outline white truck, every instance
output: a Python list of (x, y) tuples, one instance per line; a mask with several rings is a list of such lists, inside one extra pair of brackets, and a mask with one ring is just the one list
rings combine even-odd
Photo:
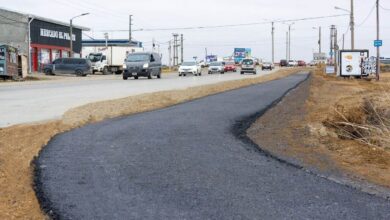
[(83, 54), (85, 54), (88, 56), (86, 58), (90, 60), (92, 64), (92, 73), (98, 72), (102, 72), (104, 74), (111, 74), (113, 73), (120, 74), (123, 72), (123, 68), (124, 62), (128, 54), (136, 52), (142, 52), (143, 48), (132, 47), (128, 46), (110, 46), (106, 47), (102, 46), (103, 47), (90, 46), (92, 47), (83, 47)]

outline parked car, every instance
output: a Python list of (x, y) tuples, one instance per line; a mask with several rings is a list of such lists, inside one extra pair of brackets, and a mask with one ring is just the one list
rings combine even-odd
[(230, 62), (229, 60), (229, 62), (225, 62), (224, 71), (227, 72), (231, 72), (229, 71), (236, 72), (237, 70), (237, 68), (234, 61)]
[(312, 61), (308, 64), (311, 66), (316, 66), (318, 64), (314, 61)]
[(92, 73), (92, 70), (91, 63), (89, 60), (81, 58), (60, 58), (55, 60), (51, 63), (45, 65), (43, 70), (46, 75), (51, 75), (60, 73), (69, 74), (74, 74), (80, 76), (87, 76), (87, 75)]
[(271, 62), (264, 62), (262, 65), (262, 70), (273, 70), (274, 68), (274, 64)]
[(209, 74), (217, 73), (224, 74), (225, 70), (224, 72), (224, 63), (222, 62), (212, 62), (209, 64), (208, 73)]
[(202, 69), (200, 65), (196, 62), (195, 61), (191, 61), (189, 62), (183, 62), (180, 66), (178, 72), (179, 72), (179, 76), (186, 76), (186, 74), (192, 74), (196, 76), (201, 76)]
[(287, 67), (288, 65), (288, 64), (287, 60), (281, 60), (280, 63), (280, 67)]
[(241, 70), (241, 74), (248, 73), (250, 73), (257, 74), (256, 69), (256, 65), (255, 60), (250, 58), (247, 58), (242, 60)]
[(303, 67), (307, 66), (306, 65), (306, 62), (301, 60), (298, 61), (298, 66)]
[(153, 76), (156, 76), (157, 78), (161, 78), (161, 68), (162, 70), (161, 58), (159, 54), (158, 53), (146, 52), (136, 52), (138, 53), (133, 53), (128, 55), (123, 66), (124, 70), (123, 75), (123, 79), (126, 80), (130, 77), (134, 77), (134, 79), (138, 79), (140, 77), (148, 77), (148, 79), (152, 79)]

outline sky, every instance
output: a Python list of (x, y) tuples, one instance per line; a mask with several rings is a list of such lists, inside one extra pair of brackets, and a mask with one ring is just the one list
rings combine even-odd
[[(205, 57), (205, 47), (209, 54), (224, 56), (232, 55), (234, 48), (251, 48), (253, 56), (266, 60), (271, 60), (272, 54), (271, 26), (270, 21), (287, 20), (324, 16), (348, 14), (348, 12), (333, 9), (336, 6), (350, 10), (350, 0), (196, 0), (144, 0), (140, 1), (130, 0), (20, 0), (0, 0), (1, 7), (67, 22), (72, 17), (89, 11), (89, 15), (75, 19), (75, 24), (91, 28), (92, 32), (86, 32), (83, 38), (93, 37), (97, 39), (104, 38), (104, 32), (108, 31), (110, 39), (128, 39), (128, 32), (119, 30), (129, 30), (129, 14), (133, 15), (133, 39), (143, 42), (147, 51), (151, 51), (153, 38), (160, 46), (160, 50), (166, 62), (168, 55), (168, 41), (173, 39), (172, 33), (184, 34), (184, 59), (189, 60), (196, 56), (200, 58)], [(318, 51), (318, 30), (312, 28), (322, 26), (322, 52), (330, 53), (330, 25), (336, 25), (338, 30), (340, 47), (342, 47), (342, 34), (345, 33), (345, 49), (350, 49), (349, 15), (338, 17), (315, 20), (296, 21), (291, 28), (291, 59), (311, 61), (314, 53)], [(372, 43), (376, 36), (376, 11), (372, 10), (375, 4), (375, 0), (355, 0), (355, 29), (356, 49), (369, 49), (372, 56), (376, 51)], [(381, 36), (385, 45), (381, 48), (382, 56), (390, 57), (390, 27), (390, 1), (382, 1), (380, 10), (381, 16)], [(289, 25), (282, 23), (275, 23), (275, 61), (286, 58), (286, 34)], [(151, 29), (241, 24), (246, 23), (264, 23), (255, 25), (205, 29), (154, 31), (138, 31), (142, 29)]]

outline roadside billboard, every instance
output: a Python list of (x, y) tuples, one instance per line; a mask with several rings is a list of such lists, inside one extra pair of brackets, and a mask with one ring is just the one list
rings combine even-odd
[(236, 63), (240, 63), (244, 58), (251, 57), (252, 53), (250, 52), (252, 52), (250, 48), (235, 48), (234, 51), (234, 60)]
[(339, 75), (342, 76), (359, 76), (366, 75), (365, 71), (365, 64), (369, 58), (369, 51), (367, 50), (341, 50), (339, 54), (340, 54), (339, 58), (340, 62)]
[(206, 63), (216, 62), (218, 59), (219, 58), (215, 55), (209, 55), (207, 56), (206, 57)]
[(326, 63), (327, 61), (327, 57), (326, 53), (313, 53), (313, 61), (317, 64), (322, 63)]

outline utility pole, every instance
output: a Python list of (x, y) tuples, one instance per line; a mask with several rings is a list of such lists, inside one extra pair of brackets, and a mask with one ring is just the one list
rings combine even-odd
[(319, 47), (319, 52), (321, 55), (322, 51), (322, 35), (321, 30), (322, 32), (321, 28), (322, 29), (320, 25), (319, 30), (319, 43), (318, 41)]
[(338, 72), (338, 52), (339, 48), (338, 44), (337, 29), (335, 29), (334, 32), (334, 49), (335, 53), (334, 57), (335, 71), (337, 75)]
[(288, 63), (288, 32), (286, 32), (286, 59)]
[(172, 41), (170, 39), (168, 48), (169, 58), (169, 67), (171, 70), (172, 66), (172, 61), (171, 54), (171, 50), (172, 44), (171, 46)]
[(289, 25), (289, 34), (288, 34), (289, 36), (288, 39), (289, 37), (288, 42), (288, 60), (292, 59), (291, 58), (291, 25)]
[(355, 48), (355, 30), (354, 32), (355, 28), (354, 15), (354, 0), (351, 0), (351, 6), (350, 21), (351, 37), (351, 49), (354, 50)]
[(73, 58), (73, 38), (72, 40), (73, 32), (73, 19), (70, 19), (70, 57)]
[(331, 25), (330, 32), (330, 51), (331, 61), (334, 62), (334, 60), (333, 60), (335, 52), (334, 51), (334, 46), (335, 44), (334, 39), (335, 27), (336, 29), (335, 25)]
[(274, 57), (275, 53), (274, 42), (274, 28), (275, 30), (274, 26), (274, 22), (272, 22), (272, 33), (271, 31), (272, 37), (272, 63), (275, 63)]
[(131, 45), (132, 41), (132, 15), (129, 15), (129, 45)]
[(184, 61), (184, 38), (182, 33), (181, 36), (181, 45), (180, 43), (181, 47), (181, 63), (185, 62)]
[[(377, 51), (376, 68), (376, 80), (378, 80), (379, 82), (380, 76), (380, 48), (381, 47), (377, 46)], [(377, 18), (377, 40), (380, 40), (380, 23), (379, 6), (380, 8), (379, 0), (376, 0)]]
[(105, 41), (105, 47), (107, 50), (108, 46), (108, 40), (109, 36), (108, 33), (104, 33)]
[(174, 39), (174, 51), (173, 56), (174, 54), (173, 59), (173, 64), (174, 66), (178, 65), (178, 34), (174, 33), (173, 35)]

